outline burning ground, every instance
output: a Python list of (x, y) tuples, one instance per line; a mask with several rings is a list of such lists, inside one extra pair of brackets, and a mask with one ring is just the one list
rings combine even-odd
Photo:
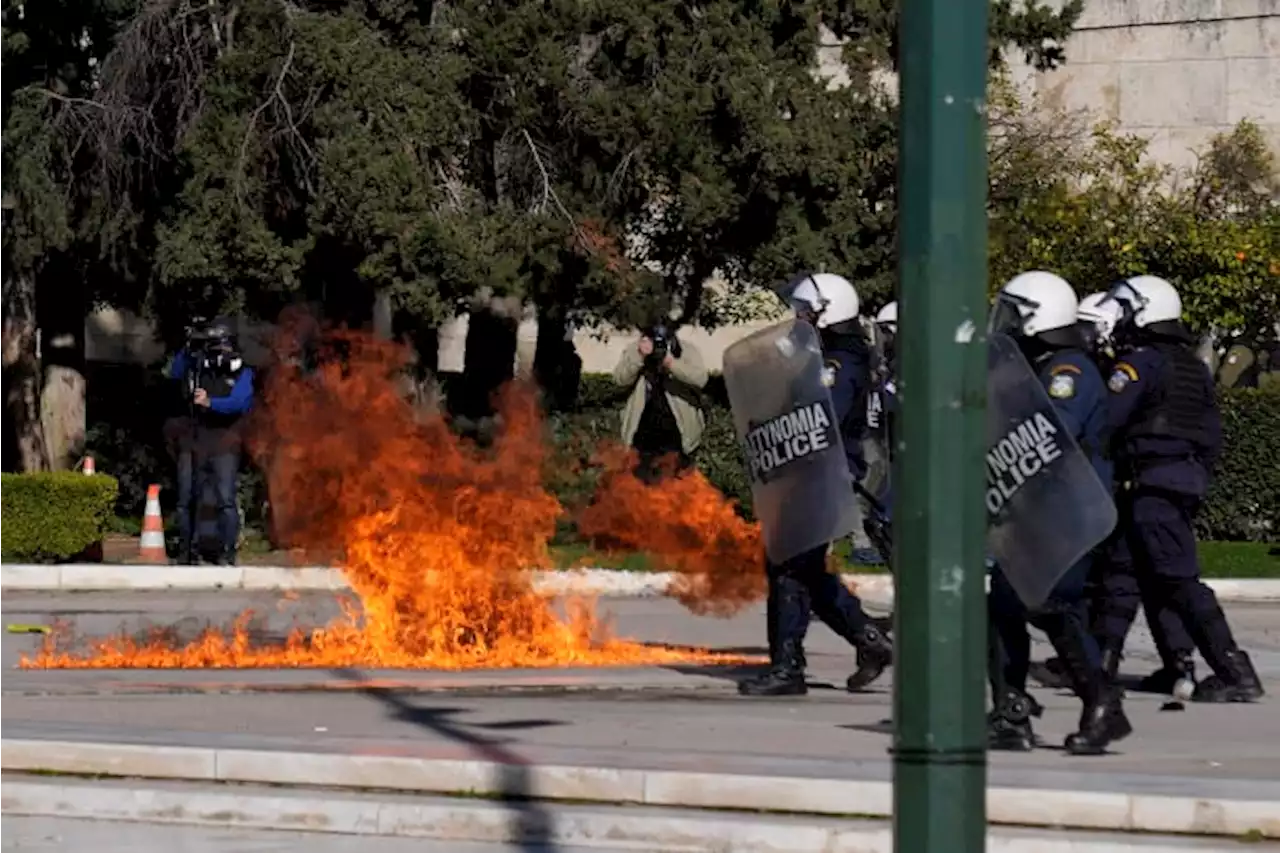
[[(400, 347), (357, 335), (345, 335), (342, 355), (306, 372), (286, 365), (271, 371), (255, 431), (255, 454), (267, 475), (281, 532), (315, 559), (337, 554), (359, 603), (345, 606), (343, 616), (320, 628), (297, 628), (283, 641), (261, 641), (250, 628), (250, 614), (183, 642), (170, 631), (77, 640), (64, 630), (53, 632), (38, 653), (21, 661), (24, 668), (140, 668), (355, 667), (444, 669), (655, 664), (728, 659), (703, 651), (648, 646), (614, 637), (590, 600), (568, 601), (564, 619), (531, 586), (530, 570), (548, 567), (548, 545), (563, 509), (542, 485), (546, 451), (542, 421), (533, 394), (515, 385), (506, 390), (499, 405), (501, 427), (492, 447), (480, 448), (455, 436), (441, 416), (425, 416), (406, 401), (395, 381), (407, 355)], [(629, 474), (625, 453), (602, 456), (606, 471), (597, 500), (578, 517), (583, 533), (627, 548), (643, 548), (680, 577), (671, 592), (693, 612), (727, 615), (764, 595), (759, 530), (736, 515), (733, 506), (700, 475), (682, 477), (657, 488), (646, 487)]]

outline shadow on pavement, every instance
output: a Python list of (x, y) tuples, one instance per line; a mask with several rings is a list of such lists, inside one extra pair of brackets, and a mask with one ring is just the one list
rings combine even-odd
[(887, 719), (871, 724), (843, 724), (836, 726), (838, 728), (855, 731), (886, 735), (892, 737), (894, 733), (894, 727), (892, 719)]
[(553, 816), (534, 800), (528, 761), (504, 746), (510, 740), (484, 736), (469, 729), (515, 730), (537, 728), (564, 724), (553, 720), (517, 720), (492, 723), (461, 724), (449, 719), (464, 709), (417, 707), (392, 690), (367, 683), (367, 679), (356, 669), (342, 668), (333, 670), (335, 675), (354, 684), (359, 692), (382, 703), (395, 718), (412, 723), (470, 748), (477, 758), (497, 764), (500, 768), (498, 799), (516, 814), (513, 847), (528, 853), (556, 853), (557, 848), (553, 841)]

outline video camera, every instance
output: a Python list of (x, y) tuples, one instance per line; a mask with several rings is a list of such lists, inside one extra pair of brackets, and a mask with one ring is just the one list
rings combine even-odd
[(206, 372), (229, 373), (239, 368), (242, 361), (236, 342), (235, 336), (228, 324), (220, 321), (209, 321), (202, 317), (195, 317), (185, 328), (185, 349), (189, 356), (188, 371), (191, 387), (199, 387), (198, 375)]
[(674, 334), (665, 324), (657, 323), (648, 329), (647, 335), (653, 344), (652, 350), (645, 360), (645, 366), (650, 369), (655, 369), (660, 366), (669, 353), (676, 358), (680, 358), (680, 345)]

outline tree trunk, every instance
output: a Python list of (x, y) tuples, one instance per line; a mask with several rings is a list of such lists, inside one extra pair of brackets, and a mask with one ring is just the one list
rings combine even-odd
[(35, 306), (34, 278), (29, 274), (11, 274), (4, 280), (3, 366), (6, 414), (12, 429), (18, 457), (18, 470), (27, 472), (48, 470), (48, 458), (40, 415), (40, 394), (41, 372)]
[(518, 301), (493, 298), (486, 301), (470, 313), (466, 338), (462, 384), (465, 390), (458, 413), (474, 419), (485, 418), (493, 413), (493, 395), (503, 385), (514, 377), (519, 313)]
[(576, 405), (581, 375), (581, 359), (578, 355), (572, 337), (572, 329), (567, 322), (563, 311), (548, 306), (539, 308), (536, 346), (533, 364), (534, 375), (543, 392), (546, 406), (550, 411), (572, 411)]
[(72, 470), (84, 455), (86, 430), (86, 392), (84, 331), (87, 305), (84, 296), (84, 273), (64, 255), (54, 255), (41, 271), (37, 284), (37, 319), (39, 324), (43, 373), (40, 401), (40, 414), (49, 466), (53, 470)]
[(40, 401), (40, 415), (50, 470), (72, 470), (84, 455), (86, 430), (86, 380), (81, 372), (64, 366), (52, 365), (46, 369)]

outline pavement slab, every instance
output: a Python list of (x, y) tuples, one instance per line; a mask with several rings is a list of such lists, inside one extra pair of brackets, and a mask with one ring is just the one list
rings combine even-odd
[(33, 853), (234, 853), (514, 853), (582, 853), (599, 848), (557, 846), (545, 844), (493, 843), (396, 837), (327, 835), (311, 832), (233, 828), (213, 826), (161, 824), (50, 817), (24, 817), (8, 815), (3, 818), (4, 839), (0, 849)]
[[(853, 657), (841, 641), (817, 625), (809, 637), (810, 695), (800, 698), (748, 699), (737, 696), (734, 684), (750, 667), (677, 666), (617, 669), (494, 670), (458, 672), (379, 670), (30, 671), (13, 669), (20, 653), (38, 645), (39, 636), (5, 634), (1, 678), (5, 740), (24, 739), (419, 758), (430, 760), (486, 760), (512, 764), (601, 767), (883, 782), (891, 779), (891, 680), (886, 678), (866, 693), (852, 695), (840, 689)], [(1162, 711), (1167, 698), (1131, 693), (1127, 706), (1137, 732), (1106, 756), (1082, 759), (1051, 747), (1075, 728), (1078, 704), (1064, 693), (1038, 690), (1047, 710), (1036, 730), (1051, 746), (1028, 754), (990, 754), (989, 780), (992, 787), (1223, 798), (1280, 803), (1280, 718), (1268, 699), (1253, 705), (1188, 706), (1182, 711)], [(2, 603), (7, 624), (65, 619), (91, 634), (185, 621), (193, 631), (252, 606), (262, 614), (264, 635), (283, 631), (295, 621), (315, 625), (338, 613), (331, 594), (303, 594), (283, 602), (272, 593), (6, 593)], [(602, 600), (619, 634), (651, 642), (694, 645), (749, 654), (762, 653), (763, 609), (755, 606), (730, 619), (696, 618), (670, 600)], [(1232, 605), (1227, 608), (1237, 635), (1271, 684), (1280, 674), (1280, 606)], [(1156, 658), (1144, 631), (1138, 631), (1127, 663), (1137, 676)]]

